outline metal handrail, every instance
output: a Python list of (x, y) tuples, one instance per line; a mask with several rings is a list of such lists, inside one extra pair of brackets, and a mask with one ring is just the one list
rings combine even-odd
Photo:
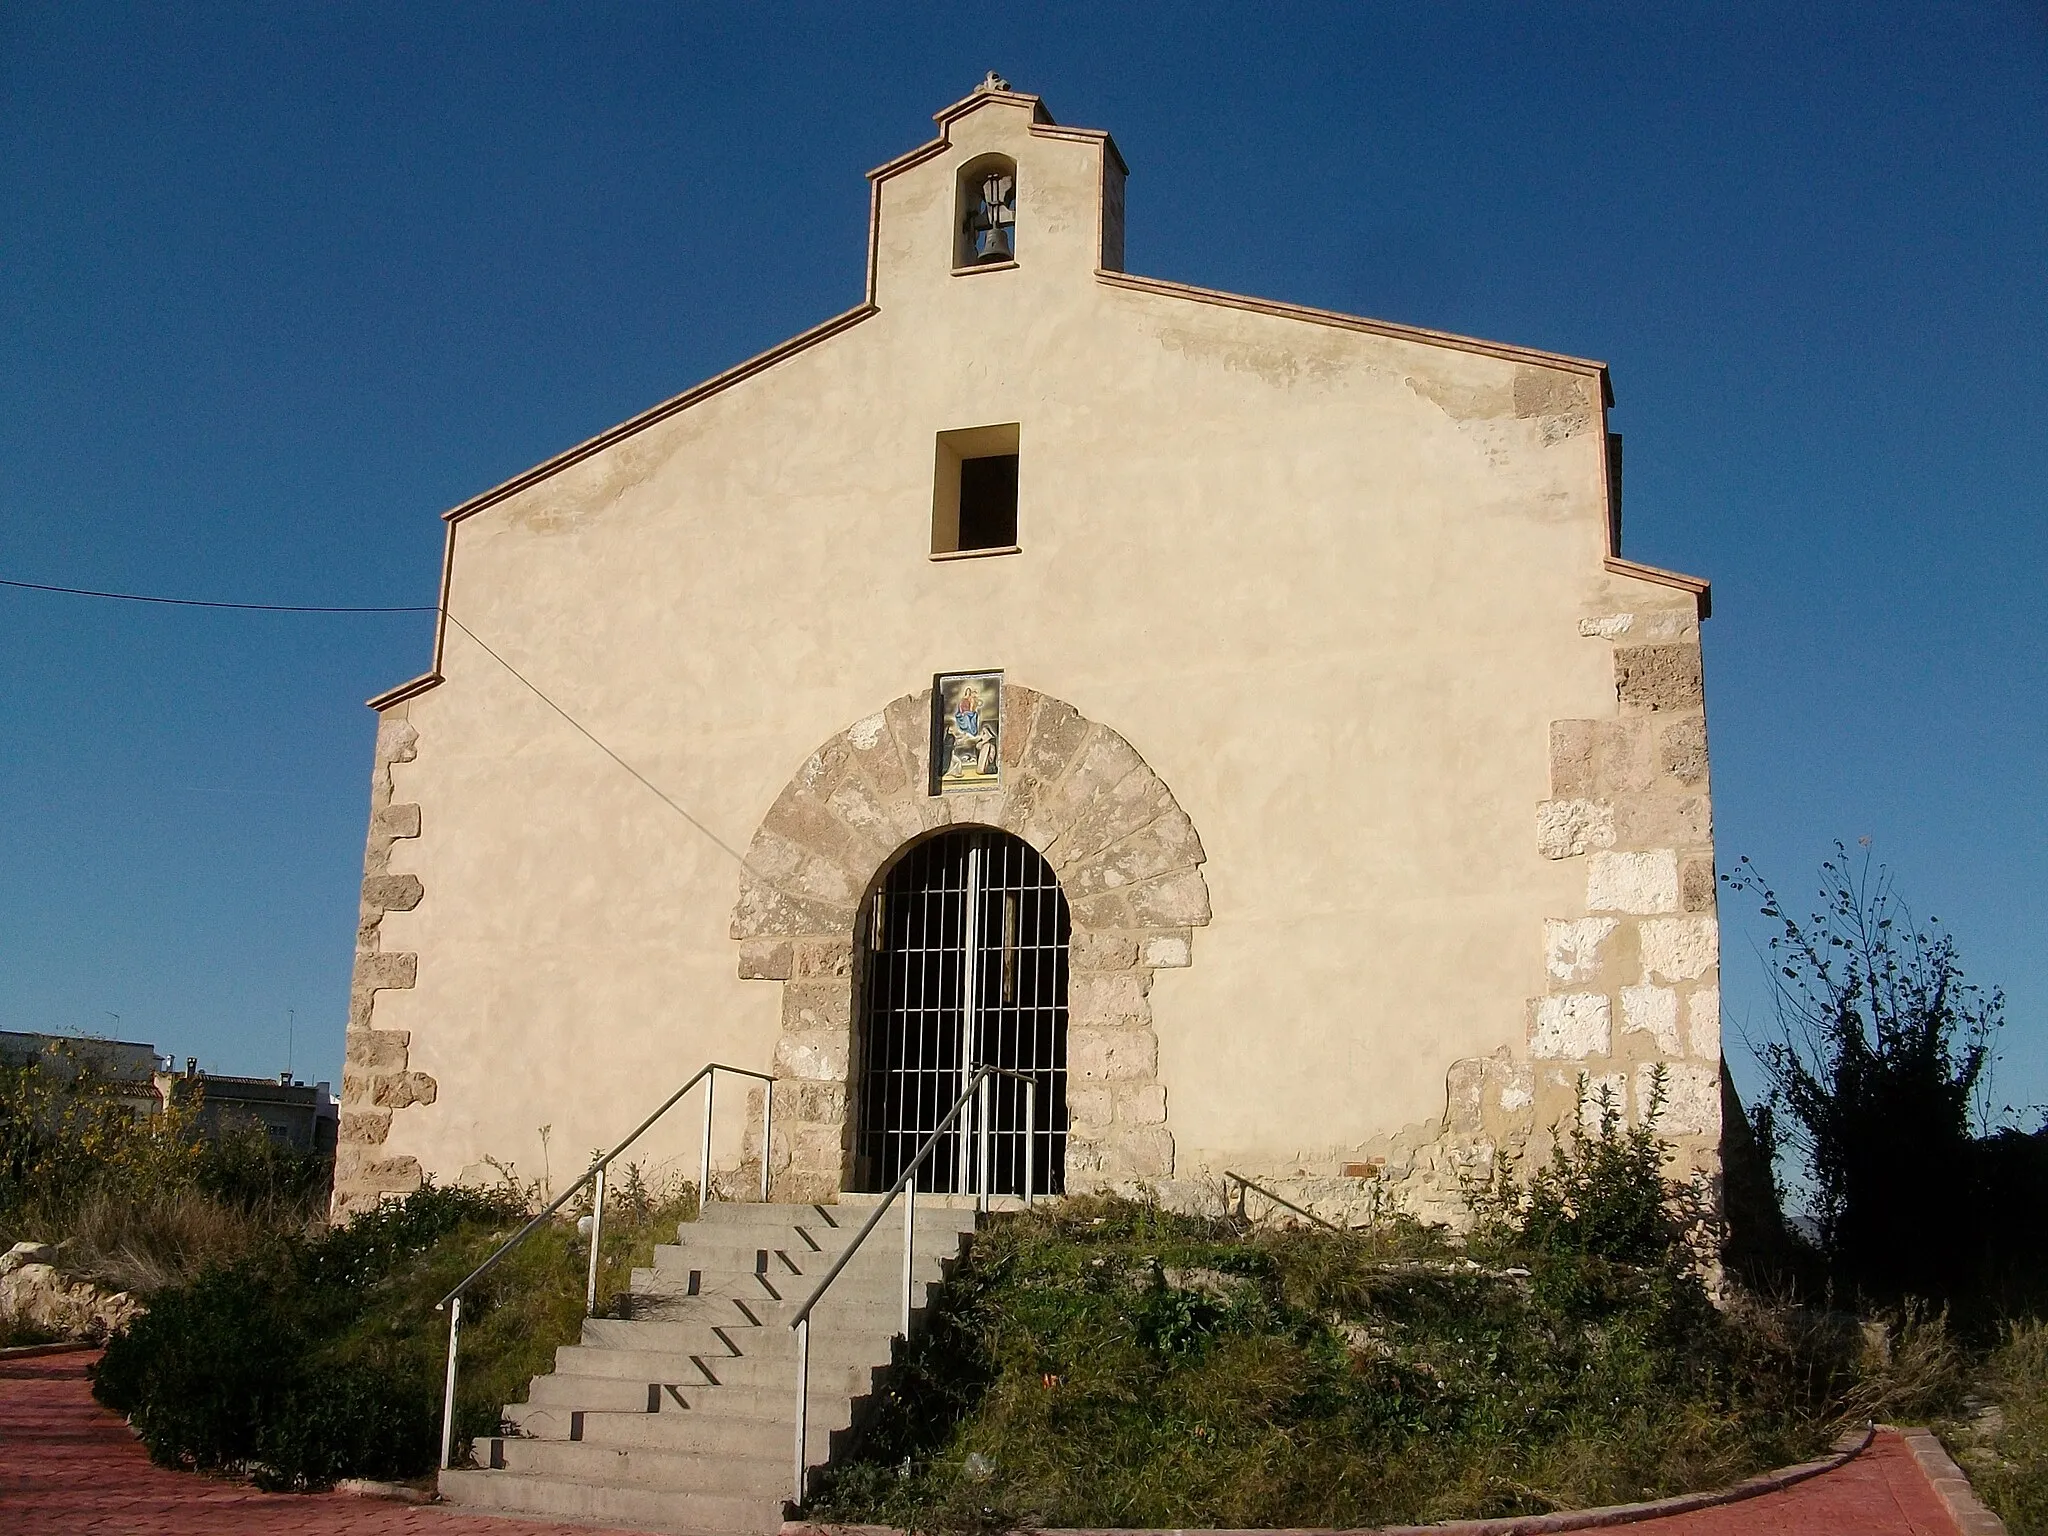
[(1327, 1220), (1241, 1175), (1225, 1169), (1224, 1177), (1237, 1183), (1240, 1187), (1238, 1199), (1238, 1213), (1241, 1218), (1246, 1218), (1244, 1198), (1246, 1190), (1255, 1190), (1273, 1202), (1329, 1230), (1350, 1236), (1350, 1229)]
[(907, 1191), (904, 1237), (901, 1336), (909, 1339), (912, 1306), (917, 1172), (971, 1099), (979, 1095), (974, 1133), (979, 1147), (977, 1212), (987, 1212), (990, 1193), (988, 1082), (992, 1076), (1007, 1076), (1025, 1084), (1026, 1118), (1023, 1159), (1022, 1197), (1028, 1210), (1034, 1204), (1033, 1149), (1036, 1127), (1036, 1083), (1029, 1073), (992, 1066), (974, 1068), (965, 1087), (937, 1126), (927, 1135), (912, 1160), (853, 1239), (797, 1309), (788, 1326), (798, 1334), (794, 1476), (794, 1501), (799, 1508), (804, 1502), (807, 1464), (808, 1361), (812, 1310), (849, 1263), (900, 1193)]
[(606, 1177), (609, 1166), (700, 1082), (706, 1083), (698, 1201), (700, 1214), (711, 1197), (710, 1167), (716, 1074), (722, 1072), (762, 1081), (764, 1088), (760, 1199), (767, 1201), (769, 1186), (774, 1076), (714, 1062), (703, 1067), (609, 1151), (598, 1157), (580, 1178), (517, 1231), (434, 1305), (434, 1310), (449, 1312), (449, 1337), (440, 1448), (440, 1469), (450, 1468), (457, 1376), (462, 1294), (588, 1185), (593, 1185), (586, 1291), (586, 1316), (594, 1315)]

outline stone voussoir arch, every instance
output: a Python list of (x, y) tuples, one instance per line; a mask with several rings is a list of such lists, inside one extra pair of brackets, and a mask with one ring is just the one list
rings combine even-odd
[(1013, 833), (1041, 852), (1058, 876), (1072, 913), (1069, 999), (1067, 1188), (1113, 1188), (1172, 1175), (1174, 1154), (1149, 1000), (1154, 971), (1192, 963), (1192, 930), (1211, 919), (1201, 840), (1169, 789), (1122, 736), (1057, 699), (1009, 682), (1005, 685), (1000, 790), (941, 796), (929, 795), (930, 691), (907, 695), (849, 726), (813, 751), (778, 797), (750, 842), (731, 926), (742, 977), (782, 983), (771, 1179), (776, 1198), (811, 1201), (838, 1193), (850, 1168), (857, 980), (855, 926), (865, 899), (907, 845), (948, 826), (984, 825)]

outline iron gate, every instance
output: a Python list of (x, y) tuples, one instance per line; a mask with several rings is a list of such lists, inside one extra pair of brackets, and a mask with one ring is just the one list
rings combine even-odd
[[(892, 1186), (978, 1066), (991, 1065), (1029, 1074), (1037, 1087), (1037, 1132), (1029, 1152), (1037, 1192), (1064, 1191), (1069, 911), (1053, 871), (1036, 851), (1008, 833), (973, 829), (948, 832), (915, 847), (892, 870), (868, 911), (856, 1173), (860, 1188), (880, 1192)], [(991, 1078), (990, 1189), (1002, 1193), (1022, 1192), (1025, 1149), (1024, 1085), (1012, 1077)], [(920, 1192), (965, 1192), (978, 1186), (971, 1116), (964, 1114), (918, 1174)]]

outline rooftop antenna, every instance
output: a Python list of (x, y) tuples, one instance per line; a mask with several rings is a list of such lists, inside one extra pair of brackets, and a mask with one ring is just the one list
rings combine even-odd
[(293, 1067), (293, 1053), (295, 1037), (295, 1009), (288, 1009), (288, 1023), (287, 1076), (291, 1074)]

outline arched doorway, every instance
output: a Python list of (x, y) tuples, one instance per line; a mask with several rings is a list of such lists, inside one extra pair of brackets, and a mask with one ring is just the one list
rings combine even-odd
[[(1037, 1133), (1025, 1148), (1025, 1091), (1015, 1078), (991, 1079), (991, 1190), (1020, 1193), (1028, 1154), (1036, 1192), (1064, 1191), (1070, 916), (1066, 899), (1047, 861), (1020, 838), (994, 829), (964, 827), (922, 842), (900, 857), (870, 901), (862, 928), (865, 941), (855, 1173), (855, 1188), (873, 1192), (890, 1188), (954, 1101), (974, 1067), (987, 1064), (1030, 1074), (1036, 1085)], [(963, 1192), (979, 1186), (972, 1137), (950, 1133), (919, 1172), (918, 1188), (927, 1192)]]

